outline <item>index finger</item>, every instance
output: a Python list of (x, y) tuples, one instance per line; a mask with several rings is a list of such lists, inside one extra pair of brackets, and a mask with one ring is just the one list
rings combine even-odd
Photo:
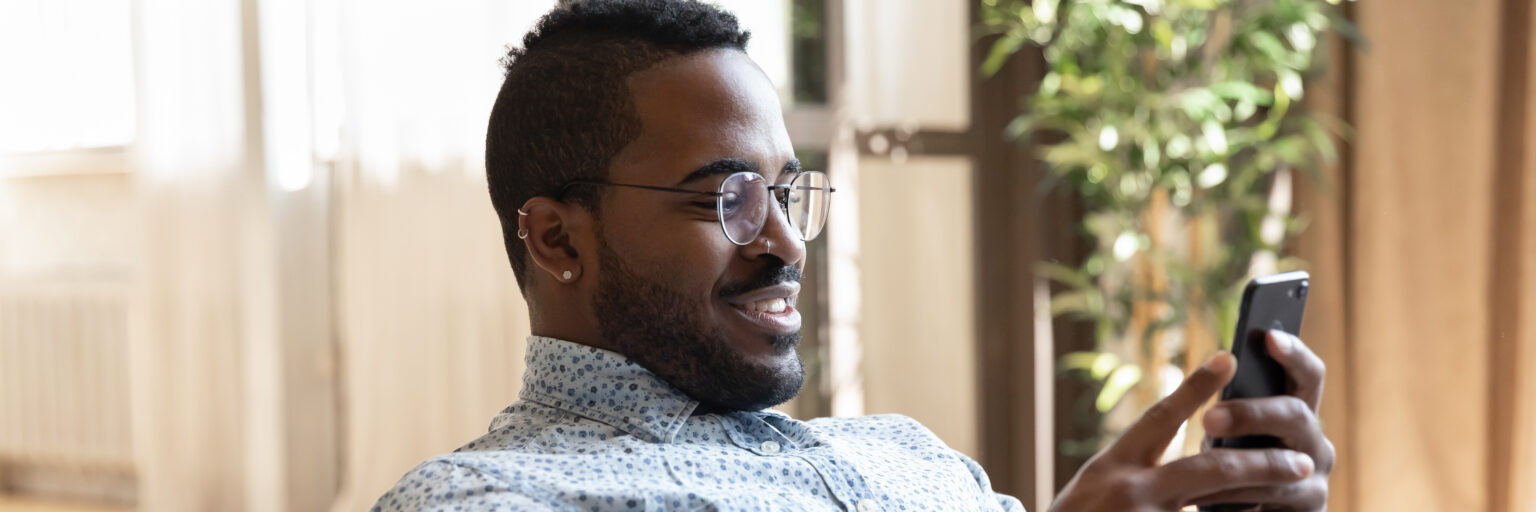
[(1222, 352), (1196, 370), (1169, 395), (1153, 405), (1112, 445), (1106, 451), (1106, 455), (1122, 460), (1148, 465), (1155, 464), (1177, 432), (1180, 425), (1197, 411), (1201, 405), (1230, 381), (1235, 372), (1235, 361), (1230, 354)]

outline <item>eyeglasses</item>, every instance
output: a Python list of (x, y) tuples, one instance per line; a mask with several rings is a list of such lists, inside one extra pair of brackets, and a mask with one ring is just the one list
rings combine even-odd
[(563, 197), (569, 187), (581, 185), (626, 187), (651, 190), (714, 196), (720, 225), (727, 238), (736, 245), (747, 245), (758, 237), (767, 220), (769, 192), (773, 192), (772, 197), (785, 212), (791, 226), (803, 241), (813, 240), (824, 227), (829, 210), (830, 193), (834, 192), (825, 173), (809, 171), (800, 173), (787, 185), (768, 185), (762, 176), (753, 172), (738, 172), (730, 175), (721, 183), (718, 192), (711, 192), (654, 186), (586, 181), (572, 181), (562, 186), (559, 196)]

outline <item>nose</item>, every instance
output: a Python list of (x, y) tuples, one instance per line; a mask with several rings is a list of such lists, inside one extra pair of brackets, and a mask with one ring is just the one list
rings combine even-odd
[(797, 231), (790, 225), (787, 213), (776, 199), (775, 194), (769, 193), (768, 212), (762, 229), (756, 239), (740, 248), (742, 256), (751, 260), (770, 254), (777, 257), (789, 265), (803, 269), (806, 251), (804, 242)]

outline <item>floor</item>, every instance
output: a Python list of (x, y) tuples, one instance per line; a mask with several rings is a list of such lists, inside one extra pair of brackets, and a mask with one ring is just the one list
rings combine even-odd
[(0, 494), (0, 512), (131, 512), (134, 508), (96, 505), (53, 500), (45, 500), (33, 498)]

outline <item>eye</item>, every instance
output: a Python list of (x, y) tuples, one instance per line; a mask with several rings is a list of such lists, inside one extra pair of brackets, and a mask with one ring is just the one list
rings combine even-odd
[(741, 205), (741, 198), (739, 193), (731, 191), (726, 191), (719, 198), (719, 207), (722, 213), (727, 215), (737, 210)]

